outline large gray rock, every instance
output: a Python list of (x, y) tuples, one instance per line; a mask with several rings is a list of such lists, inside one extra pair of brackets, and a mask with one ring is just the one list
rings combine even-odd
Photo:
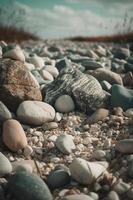
[(43, 89), (42, 93), (46, 94), (45, 96), (45, 100), (47, 103), (54, 104), (56, 99), (60, 96), (64, 94), (68, 94), (69, 95), (74, 99), (78, 109), (83, 111), (86, 112), (90, 111), (91, 110), (95, 110), (100, 107), (103, 107), (106, 103), (107, 98), (101, 87), (100, 83), (93, 77), (89, 75), (84, 74), (78, 70), (74, 69), (67, 68), (63, 70), (62, 70), (60, 74), (55, 81), (54, 81), (50, 84), (46, 85)]

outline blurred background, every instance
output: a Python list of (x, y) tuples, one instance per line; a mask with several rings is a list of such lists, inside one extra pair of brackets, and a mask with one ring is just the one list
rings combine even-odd
[(31, 35), (36, 36), (43, 39), (56, 38), (56, 39), (63, 38), (77, 37), (78, 36), (83, 37), (87, 37), (104, 36), (120, 34), (125, 34), (133, 32), (133, 0), (0, 0), (0, 27), (6, 28), (2, 31), (2, 29), (0, 33), (1, 37), (7, 30), (8, 27), (8, 34), (13, 38), (13, 32), (9, 33), (9, 29), (15, 30), (16, 28), (22, 32), (22, 29), (26, 33), (31, 33)]

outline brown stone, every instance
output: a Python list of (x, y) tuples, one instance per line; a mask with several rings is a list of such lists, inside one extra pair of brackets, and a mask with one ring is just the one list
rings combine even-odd
[(12, 120), (8, 120), (4, 122), (3, 127), (3, 132), (2, 136), (4, 144), (11, 150), (14, 151), (14, 152), (24, 148), (27, 146), (27, 139), (24, 131), (20, 123), (16, 120), (10, 119)]
[(22, 62), (8, 59), (1, 59), (0, 62), (0, 100), (12, 111), (16, 111), (17, 108), (22, 101), (27, 100), (36, 100), (41, 101), (42, 99), (41, 91), (40, 90), (34, 80), (31, 76), (29, 72)]

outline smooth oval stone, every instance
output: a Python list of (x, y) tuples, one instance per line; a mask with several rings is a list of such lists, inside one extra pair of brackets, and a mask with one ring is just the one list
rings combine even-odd
[(75, 108), (74, 102), (72, 98), (68, 95), (63, 95), (59, 97), (58, 97), (55, 102), (55, 109), (59, 112), (63, 113), (67, 113), (73, 111)]
[(102, 150), (95, 150), (92, 155), (92, 157), (96, 159), (97, 160), (105, 160), (106, 156), (106, 152)]
[(9, 58), (20, 61), (25, 62), (25, 57), (23, 52), (19, 46), (18, 46), (13, 49), (7, 51), (3, 54), (3, 58)]
[(45, 131), (48, 130), (57, 129), (58, 128), (58, 124), (55, 122), (50, 122), (48, 123), (44, 123), (42, 127), (44, 131), (45, 129)]
[(33, 64), (26, 62), (24, 64), (29, 71), (31, 71), (35, 69), (35, 66)]
[(129, 71), (133, 72), (133, 62), (132, 64), (128, 63), (125, 63), (124, 67), (126, 72), (130, 72)]
[(7, 159), (0, 151), (0, 177), (4, 177), (6, 175), (11, 173), (12, 171), (12, 166), (9, 160), (8, 161), (8, 157)]
[(122, 110), (126, 110), (133, 107), (133, 91), (132, 89), (128, 89), (122, 86), (116, 84), (112, 86), (111, 101), (111, 106), (114, 107), (121, 107), (124, 109)]
[(123, 114), (128, 117), (133, 117), (133, 108), (131, 108), (127, 110), (125, 110), (127, 111)]
[(52, 66), (46, 66), (43, 68), (47, 71), (55, 78), (59, 75), (59, 72), (57, 68)]
[(61, 134), (63, 135), (58, 136), (55, 143), (56, 147), (63, 153), (66, 154), (70, 154), (71, 153), (74, 148), (75, 150), (75, 145), (73, 141), (72, 136), (67, 134), (68, 135), (65, 134)]
[(67, 171), (60, 169), (62, 170), (59, 170), (51, 171), (49, 175), (48, 174), (47, 182), (48, 186), (52, 189), (54, 189), (58, 188), (63, 187), (68, 184), (70, 183), (71, 178)]
[(122, 181), (120, 181), (114, 185), (113, 188), (114, 191), (118, 193), (117, 194), (121, 195), (127, 192), (130, 188), (130, 184), (126, 183)]
[(114, 50), (114, 57), (117, 58), (121, 59), (125, 59), (130, 56), (130, 52), (129, 49), (125, 48), (118, 48)]
[(11, 195), (13, 198), (21, 200), (51, 200), (53, 199), (51, 194), (47, 186), (43, 180), (39, 177), (36, 175), (25, 172), (19, 172), (10, 177), (10, 178), (7, 184), (6, 189), (7, 193)]
[(109, 114), (109, 110), (102, 108), (97, 109), (87, 120), (86, 123), (91, 124), (96, 123), (96, 122), (104, 120)]
[(11, 119), (12, 117), (12, 115), (6, 106), (0, 101), (0, 121), (4, 121), (8, 119)]
[(100, 82), (101, 85), (103, 89), (104, 90), (109, 92), (112, 86), (110, 83), (104, 80)]
[(29, 62), (33, 64), (33, 66), (34, 64), (36, 68), (40, 69), (44, 66), (44, 62), (43, 58), (40, 57), (35, 54), (33, 56), (29, 58)]
[(120, 200), (120, 199), (118, 195), (115, 191), (110, 191), (108, 195), (107, 194), (107, 198), (106, 196), (103, 200)]
[(119, 152), (124, 153), (133, 153), (133, 139), (125, 139), (121, 140), (117, 142), (115, 147)]
[(12, 162), (13, 173), (14, 172), (18, 172), (16, 171), (21, 170), (31, 173), (36, 170), (36, 168), (35, 164), (33, 160), (19, 160), (21, 161), (16, 161)]
[(2, 136), (4, 144), (11, 150), (13, 151), (17, 151), (26, 147), (27, 145), (27, 139), (24, 131), (20, 123), (16, 120), (10, 119), (12, 120), (8, 120), (4, 122), (3, 127), (3, 132)]
[(18, 108), (17, 113), (18, 118), (23, 122), (29, 124), (37, 125), (41, 125), (46, 122), (48, 122), (54, 120), (55, 115), (55, 111), (53, 107), (50, 105), (46, 103), (38, 101), (25, 101), (21, 103)]
[(47, 72), (49, 71), (42, 69), (44, 70), (40, 71), (41, 74), (44, 80), (46, 80), (53, 81), (54, 79), (52, 75), (50, 74), (52, 73)]
[(94, 199), (90, 197), (90, 196), (82, 194), (75, 194), (73, 195), (69, 195), (62, 198), (62, 200), (92, 200)]

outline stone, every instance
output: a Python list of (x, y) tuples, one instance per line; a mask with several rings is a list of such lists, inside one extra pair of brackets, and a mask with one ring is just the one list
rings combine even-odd
[(86, 185), (90, 184), (102, 175), (106, 170), (108, 166), (108, 163), (106, 162), (89, 162), (81, 158), (75, 158), (70, 165), (70, 171), (71, 175), (77, 182), (81, 184)]
[(60, 122), (63, 116), (63, 114), (58, 112), (56, 112), (54, 120), (56, 122)]
[(54, 79), (52, 75), (51, 76), (51, 72), (50, 74), (46, 69), (45, 71), (44, 69), (40, 71), (41, 74), (44, 80), (46, 80), (53, 81)]
[(39, 72), (39, 71), (35, 69), (36, 70), (32, 70), (31, 72), (36, 79), (39, 85), (42, 85), (46, 83), (47, 81), (43, 79), (43, 78)]
[(36, 171), (35, 161), (34, 163), (34, 161), (29, 159), (30, 160), (24, 160), (16, 161), (12, 162), (12, 168), (13, 170), (11, 171), (15, 172), (19, 171), (20, 172), (24, 171), (25, 173), (25, 171), (31, 173), (34, 171)]
[(116, 193), (117, 192), (118, 195), (121, 195), (125, 193), (130, 189), (130, 185), (129, 184), (124, 182), (121, 180), (122, 181), (118, 181), (113, 187), (113, 189)]
[(67, 95), (64, 95), (60, 96), (56, 99), (55, 104), (55, 106), (54, 106), (56, 110), (57, 111), (61, 113), (66, 113), (74, 111), (75, 107), (73, 99), (72, 100), (71, 96)]
[(123, 80), (124, 86), (133, 86), (133, 74), (130, 70), (129, 72), (125, 73), (123, 77)]
[(7, 184), (6, 189), (7, 194), (8, 194), (14, 198), (16, 199), (23, 200), (27, 199), (28, 200), (52, 200), (53, 198), (50, 192), (50, 191), (44, 181), (38, 176), (37, 175), (26, 172), (18, 172), (11, 176)]
[(31, 146), (28, 145), (24, 148), (23, 153), (25, 157), (29, 157), (33, 152), (33, 150)]
[(74, 194), (72, 195), (68, 195), (62, 198), (61, 200), (92, 200), (94, 199), (90, 197), (90, 196), (82, 194)]
[(33, 64), (26, 62), (24, 64), (29, 71), (31, 71), (35, 69), (35, 66)]
[(63, 58), (63, 59), (58, 60), (55, 65), (56, 68), (60, 71), (65, 68), (69, 67), (71, 63), (67, 58)]
[(57, 68), (53, 66), (46, 66), (43, 68), (47, 71), (55, 78), (59, 75), (59, 72)]
[(129, 71), (133, 72), (133, 62), (132, 64), (128, 63), (125, 63), (124, 68), (126, 72), (130, 72)]
[(63, 135), (58, 136), (55, 143), (56, 147), (63, 153), (65, 154), (69, 154), (73, 152), (71, 151), (75, 149), (75, 145), (73, 141), (72, 136), (67, 134), (68, 135), (64, 134), (61, 134)]
[(29, 58), (29, 62), (34, 65), (37, 69), (41, 69), (44, 65), (44, 61), (43, 58), (40, 57), (35, 54), (31, 55), (31, 57)]
[(18, 61), (25, 62), (25, 57), (23, 52), (19, 46), (16, 46), (16, 47), (7, 51), (3, 54), (3, 58), (10, 58)]
[(106, 152), (102, 150), (95, 150), (92, 155), (92, 159), (93, 158), (100, 161), (101, 160), (106, 160)]
[(8, 119), (11, 119), (12, 117), (12, 115), (6, 106), (0, 101), (0, 121), (4, 121)]
[(53, 120), (55, 116), (55, 112), (54, 108), (50, 105), (44, 102), (36, 101), (25, 101), (21, 103), (17, 110), (17, 115), (20, 120), (25, 123), (35, 125), (41, 125), (45, 123), (45, 122), (49, 122)]
[(127, 173), (130, 178), (133, 178), (133, 161), (130, 163), (129, 164), (128, 168)]
[(7, 160), (9, 159), (5, 157), (4, 154), (3, 155), (0, 151), (0, 178), (5, 176), (6, 175), (11, 173), (12, 171), (12, 166), (9, 160)]
[(127, 109), (124, 114), (126, 117), (133, 117), (133, 108), (129, 108), (131, 109)]
[(106, 95), (103, 91), (100, 84), (99, 83), (95, 78), (89, 75), (84, 74), (78, 70), (74, 69), (67, 68), (62, 70), (57, 78), (51, 83), (43, 87), (42, 93), (45, 94), (45, 100), (46, 102), (51, 104), (52, 105), (54, 104), (56, 99), (60, 96), (66, 94), (72, 97), (74, 100), (78, 109), (83, 111), (87, 113), (91, 110), (95, 110), (100, 107), (101, 107), (106, 104), (107, 104), (108, 97)]
[(118, 195), (115, 191), (110, 191), (108, 194), (103, 200), (120, 200), (119, 196)]
[(105, 119), (109, 114), (109, 110), (102, 108), (97, 109), (89, 118), (88, 116), (88, 119), (86, 121), (86, 123), (91, 124), (98, 123), (96, 122), (101, 121)]
[(101, 85), (103, 89), (104, 90), (108, 92), (110, 92), (112, 85), (108, 82), (104, 80), (100, 82)]
[(87, 70), (86, 73), (91, 75), (95, 77), (98, 81), (102, 81), (104, 80), (110, 83), (111, 85), (116, 84), (123, 85), (123, 83), (122, 79), (120, 75), (107, 69), (103, 68), (98, 68), (100, 69), (92, 70)]
[(26, 147), (27, 145), (27, 139), (24, 131), (21, 125), (17, 120), (11, 119), (6, 121), (5, 121), (3, 125), (3, 131), (2, 138), (5, 145), (12, 151), (17, 151)]
[(114, 50), (114, 56), (115, 58), (124, 59), (128, 58), (130, 55), (130, 50), (126, 48), (117, 48), (115, 49)]
[(114, 86), (113, 84), (111, 91), (112, 91), (111, 94), (111, 106), (114, 107), (122, 107), (124, 111), (128, 109), (133, 107), (133, 91), (132, 89), (128, 89), (122, 86), (115, 84)]
[(122, 153), (127, 153), (128, 154), (133, 153), (133, 139), (124, 139), (122, 140), (121, 140), (117, 142), (115, 147), (116, 149), (117, 150)]
[(133, 199), (133, 188), (132, 188), (130, 189), (129, 189), (128, 193), (127, 191), (127, 196), (129, 199)]
[(57, 129), (58, 128), (58, 124), (55, 122), (50, 122), (48, 123), (44, 123), (42, 127), (44, 131), (45, 129), (45, 131), (48, 130)]
[(47, 178), (47, 183), (49, 187), (49, 188), (54, 189), (60, 188), (65, 186), (69, 184), (71, 179), (71, 178), (67, 171), (66, 171), (62, 169), (58, 170), (55, 170), (51, 171)]
[(10, 111), (16, 111), (17, 108), (22, 101), (27, 100), (37, 100), (41, 101), (42, 99), (41, 91), (40, 90), (37, 86), (35, 82), (31, 76), (29, 72), (26, 68), (22, 62), (8, 59), (1, 59), (0, 66), (0, 72), (1, 70), (0, 77), (0, 100), (8, 107)]

